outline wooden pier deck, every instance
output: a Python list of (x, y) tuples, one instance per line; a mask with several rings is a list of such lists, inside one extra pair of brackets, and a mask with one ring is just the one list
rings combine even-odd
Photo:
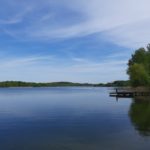
[(125, 97), (123, 98), (130, 97), (143, 96), (150, 96), (150, 91), (125, 91), (117, 89), (115, 90), (117, 91), (109, 93), (110, 96), (113, 97)]

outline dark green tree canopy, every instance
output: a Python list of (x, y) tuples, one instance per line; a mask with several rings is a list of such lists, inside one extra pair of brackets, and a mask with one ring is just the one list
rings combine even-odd
[(131, 85), (134, 86), (150, 86), (150, 45), (149, 43), (146, 49), (144, 48), (140, 48), (137, 50), (135, 52), (132, 56), (128, 63), (128, 68), (127, 72), (129, 76)]

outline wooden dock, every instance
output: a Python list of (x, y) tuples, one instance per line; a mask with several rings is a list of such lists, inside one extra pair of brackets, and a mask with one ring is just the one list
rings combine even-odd
[(125, 91), (117, 89), (114, 89), (117, 91), (109, 93), (110, 96), (113, 97), (118, 97), (127, 98), (131, 97), (132, 99), (132, 97), (143, 96), (150, 96), (150, 91)]

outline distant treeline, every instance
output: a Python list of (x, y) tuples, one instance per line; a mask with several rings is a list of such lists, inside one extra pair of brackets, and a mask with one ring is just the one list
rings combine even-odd
[(128, 81), (119, 80), (121, 81), (116, 81), (104, 84), (106, 87), (125, 87), (130, 86), (130, 81), (126, 80)]
[(79, 86), (83, 87), (81, 86), (92, 87), (110, 87), (125, 86), (129, 86), (129, 81), (116, 81), (109, 83), (104, 84), (104, 83), (95, 84), (85, 83), (80, 83), (64, 82), (58, 82), (42, 83), (29, 82), (15, 81), (3, 81), (5, 82), (0, 82), (0, 87), (58, 87), (73, 86)]

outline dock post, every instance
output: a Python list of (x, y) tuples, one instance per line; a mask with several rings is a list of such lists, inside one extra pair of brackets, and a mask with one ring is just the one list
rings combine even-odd
[(116, 87), (116, 93), (118, 93), (118, 89)]

